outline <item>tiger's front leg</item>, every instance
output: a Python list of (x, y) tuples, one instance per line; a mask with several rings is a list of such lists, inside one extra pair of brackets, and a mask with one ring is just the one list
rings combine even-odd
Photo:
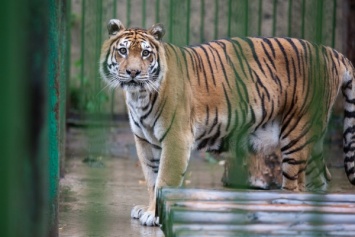
[(149, 206), (141, 205), (134, 206), (131, 212), (131, 217), (135, 219), (140, 219), (142, 225), (152, 226), (157, 224), (157, 220), (154, 215), (155, 207), (155, 184), (159, 169), (160, 161), (161, 148), (153, 145), (149, 143), (145, 140), (136, 136), (135, 137), (135, 141), (137, 152), (146, 182), (149, 196)]
[[(181, 133), (181, 136), (175, 133), (173, 133), (166, 136), (162, 143), (162, 149), (160, 150), (144, 141), (142, 139), (136, 138), (136, 145), (138, 154), (146, 180), (149, 194), (149, 203), (148, 207), (144, 206), (136, 206), (132, 209), (131, 216), (140, 220), (142, 225), (151, 226), (157, 225), (159, 220), (157, 216), (155, 216), (156, 202), (156, 192), (158, 188), (168, 186), (173, 187), (177, 187), (181, 185), (186, 172), (190, 155), (192, 144), (192, 139), (189, 139), (185, 134)], [(156, 155), (159, 154), (159, 157), (154, 158), (155, 166), (151, 161), (153, 160), (148, 158), (151, 155)]]

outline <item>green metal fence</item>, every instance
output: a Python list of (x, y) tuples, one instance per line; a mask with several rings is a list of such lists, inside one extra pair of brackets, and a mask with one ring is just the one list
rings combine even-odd
[(64, 157), (65, 122), (67, 66), (66, 62), (67, 44), (66, 39), (67, 25), (68, 1), (56, 0), (14, 0), (12, 1), (3, 1), (0, 10), (0, 26), (2, 30), (0, 40), (0, 47), (2, 54), (0, 61), (1, 78), (0, 83), (0, 105), (1, 109), (0, 122), (0, 153), (0, 237), (25, 236), (42, 237), (47, 236), (58, 236), (58, 191), (60, 158)]
[(158, 22), (163, 23), (167, 31), (164, 40), (177, 45), (197, 44), (202, 42), (220, 38), (238, 36), (287, 36), (301, 38), (330, 46), (342, 51), (343, 47), (343, 10), (344, 0), (200, 0), (196, 1), (184, 0), (109, 0), (102, 1), (89, 0), (81, 0), (72, 3), (72, 41), (70, 93), (72, 115), (83, 119), (86, 115), (99, 112), (110, 116), (125, 113), (125, 105), (120, 91), (109, 92), (101, 82), (98, 71), (98, 61), (100, 53), (100, 47), (103, 40), (107, 38), (106, 24), (110, 18), (119, 18), (127, 28), (133, 26), (147, 28)]

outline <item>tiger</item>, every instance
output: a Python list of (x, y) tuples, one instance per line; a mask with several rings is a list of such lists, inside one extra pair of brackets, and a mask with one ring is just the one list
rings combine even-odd
[(298, 192), (305, 190), (307, 185), (306, 173), (316, 173), (322, 187), (327, 185), (330, 175), (323, 159), (323, 141), (333, 105), (340, 90), (345, 98), (344, 109), (343, 151), (345, 172), (351, 184), (355, 185), (354, 157), (355, 147), (355, 71), (350, 61), (334, 49), (300, 39), (284, 37), (239, 37), (216, 40), (192, 46), (180, 47), (163, 41), (165, 30), (164, 25), (157, 23), (148, 29), (136, 28), (127, 28), (117, 19), (111, 19), (107, 25), (109, 37), (103, 43), (100, 57), (99, 68), (102, 79), (112, 88), (121, 87), (125, 92), (125, 97), (131, 129), (134, 136), (137, 153), (147, 185), (149, 196), (149, 206), (138, 205), (132, 208), (131, 217), (139, 220), (142, 225), (151, 226), (158, 225), (159, 217), (155, 215), (157, 189), (167, 186), (177, 187), (181, 185), (187, 169), (192, 148), (212, 152), (229, 152), (237, 156), (248, 157), (251, 151), (258, 154), (268, 154), (276, 150), (281, 153), (282, 189)]

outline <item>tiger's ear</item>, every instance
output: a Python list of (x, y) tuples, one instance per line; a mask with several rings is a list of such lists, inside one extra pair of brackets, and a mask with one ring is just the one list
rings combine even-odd
[(160, 40), (162, 39), (165, 33), (164, 25), (159, 23), (155, 24), (148, 30), (148, 33), (152, 35), (155, 39)]
[(108, 23), (107, 27), (108, 31), (110, 37), (115, 35), (119, 32), (125, 29), (125, 28), (121, 22), (117, 19), (111, 19)]

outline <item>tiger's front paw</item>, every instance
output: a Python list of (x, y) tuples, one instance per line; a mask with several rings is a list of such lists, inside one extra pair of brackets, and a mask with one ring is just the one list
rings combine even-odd
[(148, 207), (143, 205), (136, 205), (138, 206), (134, 206), (131, 211), (131, 218), (136, 219), (140, 219), (140, 218), (146, 211)]
[(155, 212), (153, 211), (146, 211), (139, 219), (141, 224), (143, 225), (150, 226), (158, 226), (159, 224), (159, 217), (157, 217), (155, 216)]

